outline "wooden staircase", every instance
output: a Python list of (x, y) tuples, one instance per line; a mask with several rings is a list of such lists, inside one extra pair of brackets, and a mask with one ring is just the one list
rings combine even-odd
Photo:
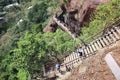
[[(99, 48), (100, 49), (101, 49), (114, 43), (119, 40), (120, 40), (120, 27), (113, 27), (112, 30), (111, 28), (109, 32), (108, 30), (108, 32), (97, 39), (91, 42), (86, 46), (83, 46), (83, 54), (84, 54), (82, 58), (83, 59), (87, 58), (92, 55), (95, 55)], [(71, 70), (74, 66), (74, 64), (79, 62), (80, 60), (81, 62), (81, 59), (78, 55), (77, 53), (73, 52), (73, 53), (69, 55), (69, 56), (65, 58), (64, 62), (66, 66), (71, 68)]]
[[(91, 56), (96, 54), (98, 50), (110, 45), (114, 43), (119, 40), (120, 40), (120, 26), (113, 26), (108, 32), (99, 37), (88, 44), (86, 45), (88, 46), (83, 46), (83, 56), (81, 57), (77, 54), (79, 53), (73, 52), (68, 56), (63, 60), (65, 61), (61, 64), (61, 68), (59, 68), (63, 71), (66, 71), (68, 67), (70, 70), (74, 68), (77, 64), (82, 62), (82, 59), (85, 59)], [(74, 35), (72, 33), (71, 34), (67, 28), (65, 28), (65, 25), (66, 24), (64, 24), (55, 18), (55, 16), (53, 17), (56, 22), (59, 26), (63, 26), (61, 27), (66, 29), (63, 29), (67, 31), (68, 31), (70, 35), (73, 35), (71, 36), (75, 39)], [(49, 71), (46, 75), (46, 76), (50, 77), (57, 76), (55, 75), (60, 76), (62, 75), (56, 72), (58, 71), (54, 70), (51, 70), (53, 71)]]

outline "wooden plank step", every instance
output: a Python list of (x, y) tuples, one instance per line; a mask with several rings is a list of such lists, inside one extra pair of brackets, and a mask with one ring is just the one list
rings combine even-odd
[(78, 61), (78, 60), (76, 56), (77, 53), (74, 52), (74, 63), (77, 63)]
[(99, 48), (102, 48), (102, 45), (101, 45), (99, 40), (97, 38), (96, 41), (99, 46)]
[(99, 45), (97, 43), (95, 39), (94, 43), (97, 50), (99, 49)]
[(109, 43), (109, 44), (113, 43), (112, 39), (110, 38), (109, 34), (106, 34), (105, 36)]
[(69, 55), (66, 59), (66, 63), (70, 62), (69, 61)]
[(91, 42), (90, 45), (91, 45), (94, 52), (96, 51), (96, 49), (93, 42)]
[(114, 27), (114, 28), (119, 34), (120, 36), (120, 28), (118, 27)]
[[(73, 52), (73, 60), (76, 59), (75, 54), (77, 54)], [(74, 63), (78, 62), (76, 61), (76, 60), (72, 62)]]
[(94, 51), (91, 45), (92, 44), (88, 44), (88, 46), (90, 50), (90, 55), (94, 53)]
[(81, 60), (80, 59), (78, 53), (76, 53), (75, 58), (77, 58), (77, 61)]
[(72, 52), (71, 56), (71, 60), (70, 61), (74, 60), (74, 54)]
[(102, 46), (103, 47), (105, 47), (106, 46), (104, 42), (101, 37), (99, 39)]
[(109, 31), (108, 33), (111, 38), (113, 41), (114, 43), (116, 40), (116, 39), (113, 34), (113, 33)]
[(86, 48), (88, 53), (88, 57), (90, 55), (90, 51), (88, 46)]
[(115, 36), (117, 40), (120, 39), (119, 33), (118, 35), (117, 32), (113, 29), (111, 29), (111, 30)]
[(105, 39), (107, 38), (103, 37), (102, 38), (106, 45), (107, 45), (111, 44)]

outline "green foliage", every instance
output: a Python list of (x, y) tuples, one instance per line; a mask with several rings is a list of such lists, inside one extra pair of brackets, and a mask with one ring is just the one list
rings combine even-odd
[(26, 70), (22, 69), (20, 69), (17, 75), (18, 79), (21, 80), (28, 80), (28, 74)]
[(46, 9), (47, 7), (47, 5), (43, 2), (39, 4), (37, 4), (32, 8), (28, 14), (28, 17), (31, 22), (33, 22), (37, 23), (44, 22), (47, 17), (48, 17)]
[[(59, 4), (59, 0), (36, 0), (36, 2), (30, 10), (27, 9), (29, 5), (34, 3), (24, 3), (30, 0), (18, 0), (21, 2), (19, 3), (24, 2), (20, 5), (20, 9), (14, 10), (15, 8), (11, 8), (8, 15), (3, 16), (7, 19), (9, 19), (6, 25), (5, 24), (1, 26), (0, 25), (1, 29), (4, 25), (7, 26), (6, 32), (8, 33), (1, 37), (0, 44), (3, 46), (0, 46), (0, 64), (1, 62), (0, 69), (1, 74), (0, 76), (0, 80), (28, 80), (37, 74), (40, 78), (43, 75), (42, 66), (44, 64), (51, 61), (56, 62), (56, 58), (60, 59), (74, 51), (76, 46), (79, 42), (79, 39), (78, 41), (74, 41), (68, 34), (58, 29), (55, 33), (43, 33), (43, 29), (48, 23), (51, 17), (49, 16), (53, 15), (56, 9)], [(113, 23), (116, 19), (120, 18), (120, 10), (119, 5), (120, 7), (120, 2), (117, 0), (111, 0), (110, 3), (104, 4), (98, 7), (97, 8), (95, 18), (91, 20), (90, 24), (82, 29), (83, 35), (80, 36), (80, 39), (86, 40), (86, 42), (89, 42), (93, 40), (93, 37), (88, 40), (87, 39), (97, 33), (103, 29), (109, 24)], [(10, 3), (5, 3), (6, 0), (1, 0), (0, 3), (4, 3), (4, 5), (8, 4)], [(17, 24), (17, 20), (18, 22), (20, 18), (24, 20), (21, 23)], [(66, 3), (70, 1), (68, 0), (64, 0)], [(94, 37), (95, 38), (100, 35), (100, 34)], [(35, 0), (31, 1), (33, 2), (34, 1), (35, 3)], [(6, 1), (10, 1), (12, 0), (8, 0)], [(13, 25), (16, 23), (14, 27)]]
[(65, 2), (63, 3), (67, 3), (66, 4), (70, 2), (70, 0), (62, 0)]
[[(102, 31), (103, 29), (111, 24), (112, 24), (117, 20), (120, 18), (120, 9), (119, 11), (120, 7), (119, 9), (120, 2), (117, 0), (113, 0), (108, 3), (106, 4), (103, 4), (97, 7), (96, 12), (95, 18), (92, 20), (91, 21), (88, 26), (85, 26), (82, 30), (83, 35), (82, 35), (79, 37), (85, 41), (85, 42), (89, 42), (93, 40), (99, 36), (100, 35), (102, 34), (98, 33), (98, 32)], [(97, 33), (99, 34), (97, 35), (95, 35)], [(94, 34), (95, 36), (93, 36)]]
[(52, 53), (50, 54), (55, 55), (59, 57), (63, 57), (63, 56), (72, 52), (73, 51), (74, 51), (76, 44), (79, 44), (77, 42), (72, 39), (71, 38), (68, 34), (61, 31), (62, 30), (57, 30), (56, 33), (48, 33), (44, 34), (44, 36), (45, 34), (44, 39), (47, 43), (48, 53)]

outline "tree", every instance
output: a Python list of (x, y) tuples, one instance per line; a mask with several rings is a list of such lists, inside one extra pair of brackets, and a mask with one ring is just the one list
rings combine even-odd
[(71, 38), (67, 33), (65, 33), (58, 29), (56, 32), (57, 33), (48, 33), (44, 34), (43, 38), (47, 43), (47, 50), (48, 52), (47, 53), (51, 55), (53, 57), (54, 57), (55, 60), (57, 60), (57, 58), (60, 59), (64, 57), (64, 56), (69, 54), (74, 51), (76, 46), (78, 43), (79, 42), (72, 39)]
[(47, 4), (46, 4), (43, 2), (39, 3), (41, 4), (36, 4), (30, 11), (28, 14), (28, 17), (31, 22), (40, 23), (40, 22), (44, 22), (48, 17), (46, 9), (47, 8)]

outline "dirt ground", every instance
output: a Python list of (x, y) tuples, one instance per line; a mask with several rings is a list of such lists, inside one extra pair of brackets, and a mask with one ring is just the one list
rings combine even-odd
[(119, 41), (114, 44), (106, 47), (106, 48), (99, 50), (97, 54), (93, 56), (92, 56), (89, 58), (83, 61), (83, 63), (79, 65), (76, 69), (73, 70), (71, 76), (69, 76), (69, 78), (65, 80), (116, 80), (113, 74), (105, 61), (105, 59), (104, 59), (107, 53), (108, 54), (109, 52), (113, 52), (111, 54), (112, 56), (120, 67), (120, 41)]

